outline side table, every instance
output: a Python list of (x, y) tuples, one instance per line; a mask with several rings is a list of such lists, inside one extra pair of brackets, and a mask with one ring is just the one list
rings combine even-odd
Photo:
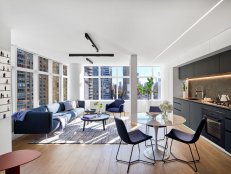
[(20, 174), (20, 165), (22, 165), (30, 162), (38, 158), (41, 154), (41, 152), (33, 150), (18, 150), (16, 151), (11, 152), (1, 155), (0, 156), (0, 171), (5, 170), (5, 174)]

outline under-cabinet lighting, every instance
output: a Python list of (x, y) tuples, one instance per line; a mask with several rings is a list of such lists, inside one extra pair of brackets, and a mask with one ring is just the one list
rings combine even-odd
[(199, 80), (204, 80), (211, 79), (222, 78), (226, 78), (231, 77), (231, 74), (223, 74), (221, 75), (212, 76), (206, 77), (202, 77), (198, 78), (186, 79), (190, 81)]

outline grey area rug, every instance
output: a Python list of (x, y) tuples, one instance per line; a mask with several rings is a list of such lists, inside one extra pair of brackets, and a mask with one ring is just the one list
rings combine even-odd
[[(33, 144), (118, 144), (120, 141), (114, 119), (115, 118), (111, 117), (106, 122), (105, 130), (103, 130), (103, 126), (101, 121), (99, 122), (92, 122), (85, 126), (85, 130), (83, 132), (83, 121), (79, 118), (76, 119), (71, 122), (65, 127), (63, 131), (57, 131), (51, 134), (48, 134), (48, 138), (45, 137), (45, 135), (41, 135), (37, 136), (30, 142), (28, 143)], [(130, 129), (130, 122), (127, 117), (125, 117), (121, 119), (123, 119), (127, 128)]]

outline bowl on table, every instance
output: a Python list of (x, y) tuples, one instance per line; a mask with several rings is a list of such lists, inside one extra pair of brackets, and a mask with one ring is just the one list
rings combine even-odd
[(86, 112), (84, 113), (89, 114), (95, 114), (96, 113), (96, 109), (88, 109), (84, 111)]

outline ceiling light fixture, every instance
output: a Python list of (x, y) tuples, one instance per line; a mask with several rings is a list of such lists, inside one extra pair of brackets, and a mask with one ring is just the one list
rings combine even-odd
[(114, 57), (114, 54), (105, 53), (103, 54), (69, 54), (69, 57), (84, 57), (88, 56), (93, 57)]
[(99, 52), (99, 49), (98, 48), (95, 44), (90, 37), (88, 33), (85, 33), (85, 38), (91, 42), (93, 48), (94, 47), (96, 50), (96, 52)]
[(93, 64), (93, 61), (91, 59), (87, 58), (86, 59), (89, 63)]
[(202, 20), (210, 13), (219, 5), (225, 0), (221, 0), (217, 3), (209, 10), (194, 23), (185, 31), (175, 40), (165, 49), (158, 55), (154, 58), (152, 62), (154, 62), (156, 60), (162, 55), (177, 42), (186, 34), (194, 27)]

